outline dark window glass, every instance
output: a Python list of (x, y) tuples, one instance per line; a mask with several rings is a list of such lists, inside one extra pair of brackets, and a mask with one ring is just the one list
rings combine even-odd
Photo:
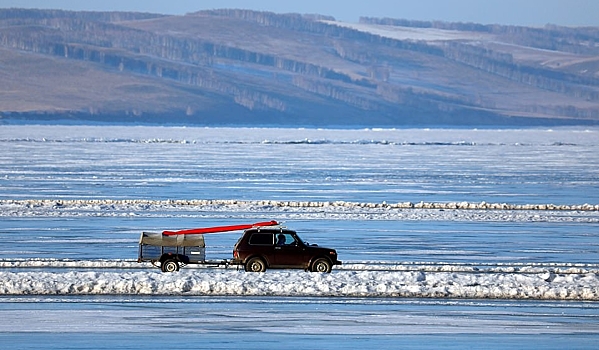
[(250, 237), (249, 244), (254, 245), (272, 245), (273, 243), (273, 234), (269, 233), (255, 233)]

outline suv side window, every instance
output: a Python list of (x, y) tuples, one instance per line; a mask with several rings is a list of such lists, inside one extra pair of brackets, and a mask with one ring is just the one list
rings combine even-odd
[(258, 233), (259, 232), (252, 234), (252, 235), (249, 240), (249, 244), (252, 245), (273, 245), (273, 234), (271, 233)]
[(296, 246), (297, 244), (296, 240), (295, 239), (292, 234), (286, 233), (280, 233), (276, 235), (277, 237), (276, 245), (279, 246)]

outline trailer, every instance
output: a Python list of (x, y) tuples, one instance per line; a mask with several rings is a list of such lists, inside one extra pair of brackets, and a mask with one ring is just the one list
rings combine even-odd
[(221, 226), (191, 229), (175, 231), (163, 231), (162, 233), (150, 232), (142, 232), (139, 241), (138, 262), (150, 262), (155, 266), (159, 267), (163, 272), (173, 272), (177, 271), (182, 267), (189, 264), (197, 264), (213, 266), (217, 267), (222, 266), (227, 267), (235, 262), (228, 260), (206, 260), (206, 250), (204, 234), (247, 230), (253, 228), (277, 226), (280, 223), (273, 221), (236, 225)]

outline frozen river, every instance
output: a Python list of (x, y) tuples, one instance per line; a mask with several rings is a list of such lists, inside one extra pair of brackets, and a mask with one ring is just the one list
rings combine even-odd
[[(599, 252), (598, 211), (588, 209), (599, 203), (599, 129), (515, 130), (367, 130), (240, 129), (133, 127), (0, 126), (0, 252), (0, 314), (6, 321), (0, 328), (0, 344), (17, 344), (16, 348), (153, 348), (199, 346), (210, 348), (297, 348), (298, 344), (336, 349), (361, 347), (462, 348), (592, 348), (599, 338)], [(344, 264), (329, 276), (287, 271), (269, 271), (262, 276), (229, 270), (185, 269), (169, 277), (136, 262), (139, 232), (272, 220), (281, 220), (310, 242), (336, 248)], [(497, 203), (523, 206), (549, 204), (568, 207), (560, 210), (518, 209), (421, 209), (389, 205), (403, 203)], [(229, 259), (237, 234), (207, 236), (208, 258)]]

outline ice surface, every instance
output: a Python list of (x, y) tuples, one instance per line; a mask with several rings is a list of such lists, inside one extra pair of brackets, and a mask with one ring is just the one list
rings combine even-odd
[(597, 129), (513, 130), (406, 130), (376, 129), (354, 130), (183, 128), (137, 127), (0, 126), (0, 141), (5, 152), (0, 158), (0, 199), (209, 199), (297, 201), (391, 203), (449, 202), (535, 204), (598, 204), (599, 196), (596, 186), (598, 155), (595, 151), (599, 138)]
[(551, 301), (457, 300), (392, 298), (379, 299), (349, 298), (245, 297), (117, 296), (35, 296), (31, 297), (9, 297), (3, 305), (3, 316), (10, 321), (0, 324), (0, 339), (14, 348), (25, 349), (62, 349), (66, 348), (89, 349), (137, 349), (141, 346), (152, 349), (199, 347), (213, 349), (229, 349), (233, 346), (248, 349), (276, 348), (281, 349), (313, 348), (340, 349), (374, 347), (378, 348), (459, 349), (465, 348), (504, 349), (511, 346), (520, 349), (537, 349), (592, 348), (598, 339), (597, 306), (587, 302)]

